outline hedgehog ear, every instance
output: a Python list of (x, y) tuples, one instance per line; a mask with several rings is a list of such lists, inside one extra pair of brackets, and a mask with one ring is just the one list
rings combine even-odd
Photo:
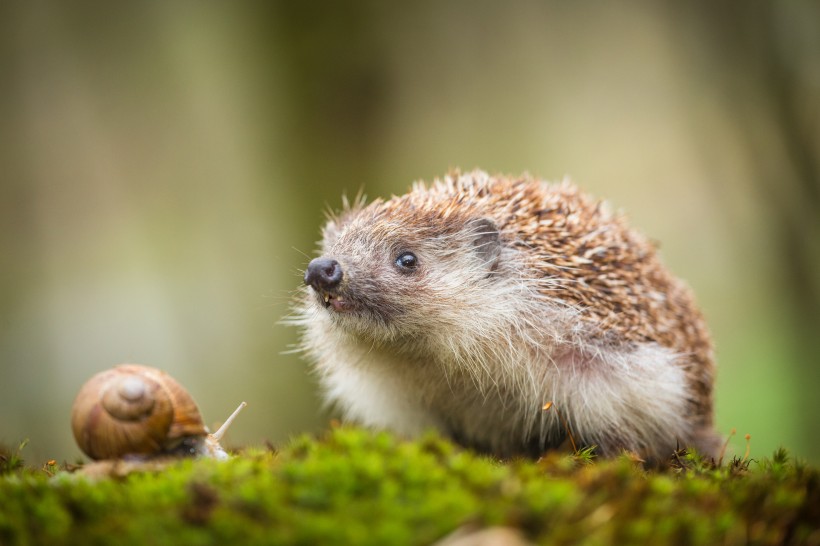
[(489, 218), (484, 217), (470, 221), (469, 226), (473, 234), (473, 242), (475, 250), (478, 256), (493, 270), (496, 266), (501, 249), (501, 244), (498, 227), (493, 220)]

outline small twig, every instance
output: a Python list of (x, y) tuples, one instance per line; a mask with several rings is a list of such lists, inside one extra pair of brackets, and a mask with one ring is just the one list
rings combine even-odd
[[(564, 427), (569, 439), (574, 453), (577, 453), (578, 451), (573, 435), (569, 426), (567, 422), (564, 418), (561, 412), (556, 408), (555, 410)], [(542, 408), (543, 411), (547, 411), (551, 409), (554, 405), (552, 401), (546, 402)]]
[(732, 437), (736, 434), (736, 430), (734, 427), (730, 432), (730, 433), (721, 449), (719, 456), (718, 463), (718, 467), (722, 466), (722, 463), (730, 441)]

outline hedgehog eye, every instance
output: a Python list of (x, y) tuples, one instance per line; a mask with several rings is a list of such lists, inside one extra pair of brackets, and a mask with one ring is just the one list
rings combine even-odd
[(408, 271), (413, 269), (418, 265), (418, 260), (416, 256), (411, 252), (403, 252), (396, 258), (395, 263), (399, 269)]

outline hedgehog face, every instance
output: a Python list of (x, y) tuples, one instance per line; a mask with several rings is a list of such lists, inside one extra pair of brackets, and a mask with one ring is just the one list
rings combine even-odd
[(382, 342), (423, 338), (454, 321), (463, 321), (466, 307), (482, 305), (481, 287), (491, 282), (500, 257), (501, 243), (495, 223), (487, 218), (467, 218), (457, 221), (415, 216), (374, 214), (367, 208), (339, 223), (330, 222), (324, 231), (323, 256), (311, 261), (305, 273), (305, 283), (310, 286), (314, 303), (331, 316), (333, 324), (353, 334)]

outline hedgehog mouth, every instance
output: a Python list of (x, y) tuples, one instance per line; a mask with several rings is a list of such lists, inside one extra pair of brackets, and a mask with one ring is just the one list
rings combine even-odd
[(317, 291), (321, 304), (327, 309), (331, 309), (337, 312), (342, 312), (351, 310), (353, 306), (350, 301), (339, 296), (339, 295), (324, 291)]

